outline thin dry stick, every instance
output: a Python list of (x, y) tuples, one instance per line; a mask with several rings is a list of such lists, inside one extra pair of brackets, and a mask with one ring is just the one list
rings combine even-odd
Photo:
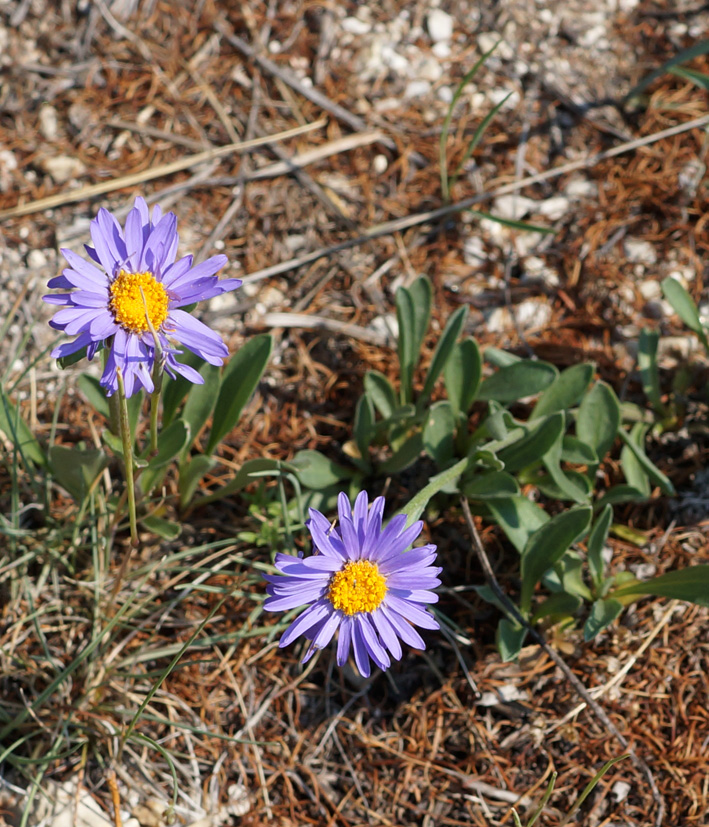
[(326, 125), (326, 120), (322, 119), (313, 123), (263, 137), (215, 148), (183, 158), (173, 162), (141, 171), (108, 181), (86, 186), (76, 190), (60, 193), (0, 211), (0, 220), (21, 216), (86, 199), (185, 170), (195, 165), (236, 153), (244, 152), (254, 147), (266, 145), (275, 141), (279, 141), (319, 129)]
[(611, 720), (605, 711), (594, 699), (581, 681), (576, 676), (557, 652), (549, 646), (544, 638), (520, 613), (517, 607), (501, 588), (492, 569), (474, 523), (466, 497), (461, 497), (461, 503), (466, 523), (472, 539), (472, 544), (482, 568), (487, 582), (495, 595), (510, 616), (525, 628), (534, 640), (561, 670), (567, 679), (599, 720), (628, 753), (632, 761), (645, 775), (648, 780), (653, 798), (657, 806), (655, 825), (659, 827), (663, 822), (665, 810), (665, 802), (657, 787), (652, 771), (645, 761), (637, 755), (626, 739)]
[(502, 195), (514, 192), (527, 186), (543, 182), (580, 169), (589, 169), (602, 161), (681, 133), (709, 124), (709, 114), (694, 120), (630, 142), (581, 160), (568, 163), (552, 169), (499, 187), (487, 193), (483, 193), (430, 211), (400, 218), (371, 227), (359, 237), (303, 255), (255, 272), (244, 277), (244, 282), (254, 282), (289, 271), (310, 263), (320, 258), (355, 247), (374, 239), (442, 218)]
[(114, 823), (115, 827), (122, 827), (122, 821), (120, 813), (120, 796), (114, 769), (109, 769), (107, 777), (107, 783), (111, 794), (113, 809)]

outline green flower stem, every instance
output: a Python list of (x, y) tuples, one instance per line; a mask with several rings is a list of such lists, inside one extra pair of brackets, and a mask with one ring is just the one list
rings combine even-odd
[(126, 481), (131, 537), (131, 541), (134, 547), (138, 547), (138, 540), (136, 510), (133, 464), (133, 456), (132, 437), (129, 419), (123, 378), (121, 367), (116, 368), (117, 375), (119, 410), (120, 414), (119, 419), (120, 430), (123, 446), (123, 453)]

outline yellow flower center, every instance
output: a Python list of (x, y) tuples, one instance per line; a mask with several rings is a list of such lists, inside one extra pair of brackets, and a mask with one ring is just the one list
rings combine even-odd
[(168, 316), (168, 295), (164, 287), (150, 272), (132, 273), (122, 270), (110, 286), (111, 297), (108, 305), (114, 315), (116, 322), (129, 332), (142, 333), (149, 329), (147, 318), (157, 331)]
[(343, 569), (332, 576), (327, 596), (335, 609), (343, 611), (346, 615), (353, 615), (360, 612), (372, 612), (380, 606), (387, 591), (386, 579), (379, 571), (377, 565), (366, 560), (348, 562)]

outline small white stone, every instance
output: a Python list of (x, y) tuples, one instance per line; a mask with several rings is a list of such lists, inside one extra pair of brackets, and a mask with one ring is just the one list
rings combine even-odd
[(646, 301), (652, 301), (661, 298), (662, 292), (659, 282), (649, 279), (639, 284), (638, 288), (641, 295)]
[(451, 104), (453, 97), (453, 92), (451, 88), (447, 86), (442, 86), (437, 90), (436, 95), (439, 100), (447, 104)]
[(276, 40), (271, 40), (268, 45), (268, 51), (272, 54), (277, 54), (281, 52), (282, 46), (280, 42)]
[(41, 163), (42, 168), (49, 174), (56, 183), (64, 183), (83, 174), (86, 170), (85, 166), (78, 158), (74, 157), (62, 155), (44, 159)]
[(431, 90), (431, 85), (429, 81), (423, 80), (413, 80), (408, 83), (405, 90), (404, 95), (405, 98), (418, 98), (427, 96)]
[(56, 108), (48, 104), (44, 104), (40, 109), (39, 116), (39, 131), (46, 140), (52, 142), (56, 140), (58, 135), (58, 120)]
[(579, 38), (578, 43), (584, 48), (589, 48), (591, 47), (602, 48), (602, 41), (606, 40), (606, 46), (607, 48), (606, 29), (605, 25), (599, 24), (586, 29)]
[(623, 246), (625, 255), (629, 262), (650, 265), (656, 264), (657, 256), (654, 246), (650, 243), (642, 239), (629, 237), (624, 240)]
[(688, 266), (673, 270), (668, 274), (670, 278), (673, 278), (686, 288), (689, 284), (695, 280), (696, 276), (696, 271), (691, 267)]
[(514, 220), (519, 220), (526, 216), (530, 211), (535, 211), (539, 203), (534, 200), (520, 195), (512, 194), (500, 196), (495, 199), (492, 212), (495, 215), (505, 219)]
[(17, 169), (18, 165), (16, 158), (13, 152), (7, 149), (2, 149), (0, 152), (0, 167), (4, 167), (5, 170), (10, 171)]
[(451, 54), (451, 49), (449, 41), (440, 41), (433, 44), (431, 50), (434, 55), (440, 60), (445, 60), (449, 58)]
[(495, 47), (492, 57), (501, 58), (505, 60), (510, 60), (516, 55), (509, 44), (502, 39), (499, 33), (493, 31), (491, 32), (484, 32), (478, 35), (477, 42), (481, 52), (486, 53)]
[(477, 235), (473, 235), (465, 240), (463, 247), (463, 256), (465, 263), (471, 266), (479, 267), (486, 258), (485, 246), (483, 240)]
[(453, 18), (443, 10), (437, 8), (431, 10), (427, 17), (427, 28), (430, 36), (434, 43), (451, 40), (453, 33)]
[(373, 171), (377, 174), (382, 174), (387, 170), (388, 166), (388, 160), (385, 155), (379, 154), (374, 157), (372, 165), (373, 167)]
[(589, 197), (596, 197), (598, 193), (597, 185), (592, 181), (585, 178), (577, 177), (571, 179), (566, 186), (564, 191), (568, 198), (573, 200), (577, 200)]
[(359, 35), (363, 35), (369, 33), (371, 30), (371, 25), (367, 22), (355, 17), (346, 17), (341, 24), (342, 29), (350, 34)]
[(439, 62), (433, 58), (425, 58), (414, 68), (415, 76), (419, 79), (425, 80), (434, 83), (440, 79), (443, 73), (443, 70)]
[(372, 331), (386, 339), (390, 339), (397, 340), (399, 332), (398, 323), (396, 316), (392, 314), (374, 317), (368, 326)]
[(46, 266), (48, 262), (44, 253), (38, 249), (32, 249), (27, 256), (27, 263), (29, 268), (34, 269), (38, 269)]
[(544, 260), (536, 256), (528, 256), (523, 263), (523, 272), (519, 282), (526, 284), (536, 282), (541, 282), (550, 288), (557, 288), (560, 283), (560, 278), (558, 272), (553, 268), (547, 265)]
[(554, 221), (561, 219), (569, 212), (570, 207), (570, 203), (569, 199), (562, 195), (558, 195), (544, 200), (538, 204), (535, 211)]
[(617, 804), (618, 803), (626, 799), (631, 789), (631, 785), (627, 782), (623, 781), (616, 781), (613, 785), (611, 792)]

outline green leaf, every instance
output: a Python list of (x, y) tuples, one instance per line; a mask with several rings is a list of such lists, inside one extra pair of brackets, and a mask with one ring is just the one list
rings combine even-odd
[(572, 435), (564, 435), (562, 439), (562, 444), (561, 457), (562, 461), (574, 464), (587, 465), (596, 465), (598, 462), (598, 458), (593, 448)]
[(697, 334), (704, 348), (709, 351), (709, 341), (701, 321), (695, 302), (685, 288), (674, 277), (666, 277), (661, 284), (664, 295), (680, 318), (693, 332)]
[(484, 218), (509, 228), (527, 232), (533, 232), (543, 234), (554, 234), (557, 230), (546, 226), (533, 224), (528, 222), (501, 217), (484, 211), (468, 208), (468, 211), (479, 218)]
[(455, 346), (445, 366), (444, 377), (448, 398), (455, 414), (466, 414), (476, 397), (482, 376), (482, 358), (476, 339), (468, 338)]
[(220, 386), (220, 372), (218, 367), (205, 363), (200, 372), (205, 381), (203, 385), (193, 384), (190, 389), (184, 406), (179, 417), (188, 424), (190, 428), (191, 439), (184, 453), (188, 451), (191, 444), (195, 442), (214, 409)]
[(110, 423), (110, 416), (109, 401), (106, 395), (106, 391), (100, 384), (99, 380), (93, 376), (83, 373), (77, 379), (77, 384), (80, 390), (86, 399), (93, 408)]
[(659, 414), (663, 414), (664, 408), (662, 403), (657, 355), (659, 340), (659, 332), (644, 327), (640, 333), (638, 344), (638, 365), (644, 392), (653, 409)]
[(521, 560), (521, 577), (522, 581), (521, 606), (524, 612), (529, 611), (535, 586), (542, 578), (545, 572), (561, 559), (571, 545), (585, 534), (590, 523), (592, 512), (591, 507), (585, 506), (564, 511), (550, 520), (534, 532), (524, 549)]
[(438, 341), (428, 369), (423, 388), (417, 402), (417, 410), (422, 411), (432, 392), (438, 378), (446, 366), (454, 350), (457, 340), (463, 329), (468, 313), (468, 305), (461, 305), (450, 317)]
[(580, 555), (573, 550), (568, 550), (554, 568), (553, 574), (555, 575), (562, 591), (571, 595), (574, 595), (584, 600), (593, 600), (593, 595), (591, 591), (584, 581), (584, 564)]
[[(562, 499), (569, 499), (578, 503), (584, 503), (588, 501), (591, 493), (584, 478), (580, 475), (576, 477), (581, 484), (575, 481), (574, 475), (570, 472), (564, 472), (561, 468), (562, 450), (563, 440), (559, 438), (551, 445), (542, 458), (543, 463), (554, 483), (562, 494)], [(559, 412), (560, 417), (565, 415)]]
[[(639, 491), (648, 499), (651, 492), (649, 478), (642, 465), (628, 446), (625, 444), (621, 451), (620, 458), (624, 475), (628, 484)], [(650, 426), (643, 423), (635, 423), (630, 432), (630, 440), (638, 447), (642, 450), (645, 438)]]
[(593, 375), (595, 368), (594, 363), (581, 363), (568, 368), (558, 375), (540, 396), (529, 418), (534, 419), (560, 411), (564, 411), (578, 404), (586, 391)]
[(413, 464), (419, 457), (423, 450), (423, 439), (422, 432), (418, 430), (411, 433), (398, 443), (398, 446), (391, 457), (378, 465), (377, 469), (377, 473), (385, 475), (398, 473)]
[(507, 499), (520, 495), (520, 489), (514, 477), (503, 471), (493, 471), (482, 474), (477, 474), (462, 486), (463, 493), (470, 499), (476, 501), (486, 501), (492, 499)]
[(141, 458), (147, 461), (147, 465), (138, 480), (140, 488), (144, 494), (151, 492), (163, 477), (167, 466), (181, 454), (189, 444), (191, 437), (189, 425), (178, 418), (158, 434), (158, 452), (156, 456), (150, 458), (146, 451)]
[(527, 629), (515, 621), (510, 620), (506, 618), (502, 618), (499, 622), (496, 634), (496, 643), (501, 657), (504, 662), (508, 662), (516, 659), (520, 652), (527, 634)]
[(504, 604), (497, 596), (489, 585), (485, 584), (480, 586), (473, 586), (473, 590), (477, 593), (480, 598), (495, 606), (504, 614), (506, 614), (508, 610)]
[(432, 283), (425, 277), (419, 277), (408, 287), (401, 287), (396, 294), (396, 307), (399, 330), (398, 349), (401, 377), (401, 402), (408, 403), (412, 401), (413, 393), (413, 374), (419, 359), (423, 340), (430, 321), (432, 298)]
[(484, 380), (479, 388), (478, 399), (486, 401), (493, 400), (504, 404), (538, 394), (551, 384), (557, 375), (557, 371), (554, 366), (544, 362), (528, 360), (524, 360), (499, 369), (496, 373)]
[(624, 444), (628, 447), (650, 479), (654, 484), (658, 485), (664, 494), (673, 496), (675, 492), (674, 487), (665, 474), (661, 472), (647, 456), (642, 447), (638, 445), (624, 429), (620, 428), (618, 432)]
[(444, 490), (448, 490), (455, 485), (468, 466), (468, 459), (463, 459), (451, 467), (431, 478), (428, 484), (422, 489), (405, 505), (397, 513), (407, 515), (407, 527), (418, 520), (431, 498), (436, 494)]
[(530, 539), (536, 531), (549, 521), (549, 517), (541, 507), (532, 502), (526, 496), (519, 495), (504, 499), (494, 499), (485, 503), (497, 522), (520, 554), (522, 554)]
[(454, 440), (456, 421), (451, 404), (445, 400), (432, 404), (423, 431), (423, 444), (425, 452), (441, 467), (445, 466), (454, 456)]
[(152, 515), (141, 518), (140, 523), (150, 532), (166, 540), (170, 541), (174, 540), (180, 535), (182, 528), (180, 523), (172, 521)]
[(179, 481), (180, 505), (183, 509), (189, 504), (193, 497), (201, 480), (208, 471), (217, 464), (215, 459), (201, 454), (198, 454), (193, 457), (182, 464), (180, 468)]
[(681, 67), (677, 66), (669, 69), (669, 73), (692, 82), (701, 89), (709, 92), (709, 74), (704, 73), (685, 67)]
[(63, 370), (77, 363), (86, 357), (87, 355), (88, 346), (84, 346), (78, 350), (66, 356), (58, 358), (57, 362), (60, 368)]
[(608, 503), (596, 518), (589, 536), (587, 547), (587, 558), (591, 575), (597, 591), (602, 587), (605, 571), (605, 564), (603, 558), (603, 551), (606, 544), (613, 517), (613, 507)]
[(385, 419), (391, 417), (398, 405), (395, 392), (391, 383), (385, 375), (377, 371), (368, 371), (364, 377), (364, 388), (365, 392), (370, 399), (381, 416)]
[(458, 177), (460, 173), (483, 137), (489, 125), (502, 107), (513, 93), (510, 91), (485, 115), (467, 146), (464, 154), (457, 166), (450, 182), (452, 184)]
[(525, 433), (523, 437), (515, 442), (511, 446), (497, 452), (498, 458), (504, 462), (506, 471), (514, 473), (542, 459), (549, 449), (562, 437), (565, 426), (565, 417), (560, 411), (549, 416), (531, 423), (524, 427)]
[(631, 583), (615, 589), (609, 597), (624, 598), (631, 596), (637, 596), (652, 595), (688, 601), (704, 607), (709, 607), (709, 564), (701, 564), (673, 571), (646, 581)]
[(60, 485), (80, 504), (84, 501), (96, 480), (108, 464), (109, 458), (102, 449), (89, 449), (81, 450), (73, 447), (54, 445), (49, 450), (49, 466), (54, 479)]
[(369, 467), (369, 450), (374, 434), (374, 407), (371, 399), (367, 394), (363, 394), (358, 401), (356, 409), (353, 430), (354, 439), (362, 459)]
[(521, 357), (508, 351), (503, 350), (490, 346), (484, 352), (484, 360), (495, 367), (502, 368), (525, 360)]
[(255, 390), (271, 355), (273, 340), (269, 334), (261, 334), (248, 340), (230, 360), (224, 372), (214, 412), (211, 431), (205, 454), (212, 454), (223, 438), (235, 428), (245, 405)]
[(471, 69), (465, 74), (455, 90), (443, 122), (439, 143), (439, 169), (443, 201), (449, 201), (449, 180), (447, 154), (447, 144), (451, 122), (456, 104), (468, 83), (472, 80), (491, 54), (495, 51), (501, 40), (498, 40), (491, 49), (481, 55)]
[(322, 490), (335, 483), (352, 478), (358, 473), (352, 469), (341, 465), (331, 460), (321, 453), (315, 450), (305, 450), (298, 452), (290, 464), (302, 485), (309, 489)]
[(30, 460), (39, 467), (47, 465), (47, 459), (38, 441), (28, 426), (20, 416), (19, 408), (12, 404), (2, 388), (0, 388), (0, 431), (17, 449), (22, 457)]
[(552, 595), (548, 598), (539, 606), (532, 619), (532, 623), (536, 623), (543, 619), (549, 619), (553, 624), (574, 616), (582, 604), (582, 599), (577, 595), (564, 592), (559, 592)]
[[(245, 462), (234, 477), (227, 483), (209, 494), (199, 499), (195, 504), (195, 508), (202, 506), (239, 492), (256, 479), (253, 475), (261, 474), (268, 471), (275, 472), (282, 470), (290, 470), (292, 466), (278, 460), (259, 458)], [(200, 454), (191, 461), (198, 459)]]
[(620, 404), (615, 393), (611, 387), (605, 383), (597, 381), (581, 401), (576, 418), (576, 435), (580, 440), (594, 449), (598, 458), (602, 461), (614, 443), (620, 423)]
[(648, 498), (644, 493), (629, 485), (620, 484), (610, 488), (595, 504), (596, 509), (610, 505), (631, 502), (645, 502)]
[(602, 631), (615, 621), (624, 608), (623, 604), (619, 601), (610, 597), (609, 599), (598, 600), (594, 602), (589, 615), (584, 625), (584, 638), (587, 642), (593, 639)]
[[(544, 474), (534, 477), (523, 475), (519, 482), (534, 484), (542, 494), (550, 499), (563, 501), (580, 502), (585, 503), (589, 501), (593, 493), (592, 483), (586, 475), (571, 469), (562, 472), (560, 468), (556, 468), (556, 476), (561, 478), (563, 487), (558, 484), (550, 474)], [(568, 486), (575, 486), (571, 490)], [(576, 500), (582, 495), (582, 499)]]
[(637, 96), (643, 91), (653, 82), (674, 67), (690, 60), (698, 56), (709, 53), (709, 38), (695, 43), (691, 46), (678, 52), (670, 59), (663, 64), (648, 75), (639, 83), (628, 92), (624, 99), (624, 103)]

